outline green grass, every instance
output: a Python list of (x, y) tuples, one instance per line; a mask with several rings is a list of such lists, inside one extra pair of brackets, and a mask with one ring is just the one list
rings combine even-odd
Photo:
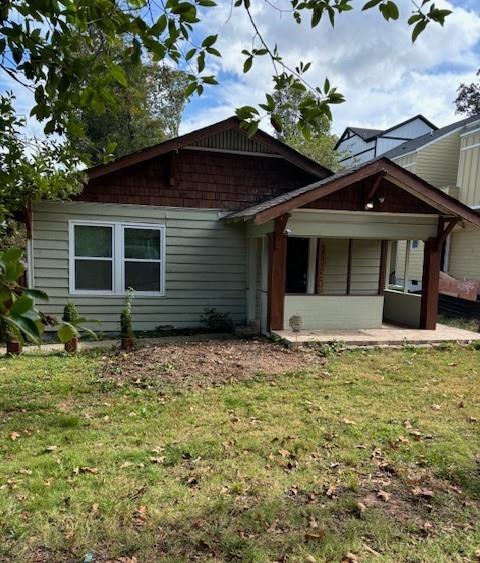
[[(139, 562), (168, 561), (341, 561), (348, 551), (357, 554), (360, 561), (427, 562), (473, 561), (480, 546), (480, 472), (476, 458), (480, 453), (480, 351), (447, 346), (439, 350), (414, 349), (346, 352), (329, 358), (327, 364), (313, 372), (284, 375), (268, 381), (259, 376), (250, 381), (208, 389), (165, 388), (157, 381), (148, 381), (139, 371), (140, 383), (119, 384), (101, 379), (102, 355), (98, 352), (70, 357), (29, 355), (0, 361), (0, 561), (96, 561), (135, 556)], [(391, 494), (387, 503), (376, 498), (379, 489)], [(414, 494), (416, 488), (431, 490), (432, 498)]]

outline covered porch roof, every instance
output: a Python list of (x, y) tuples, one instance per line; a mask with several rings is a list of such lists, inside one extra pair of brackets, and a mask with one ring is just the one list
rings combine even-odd
[(307, 208), (350, 211), (367, 211), (373, 213), (403, 213), (436, 215), (457, 221), (465, 221), (480, 228), (480, 214), (427, 182), (384, 157), (380, 157), (368, 163), (348, 169), (313, 183), (228, 215), (224, 219), (234, 221), (248, 221), (260, 225), (285, 215), (298, 208)]

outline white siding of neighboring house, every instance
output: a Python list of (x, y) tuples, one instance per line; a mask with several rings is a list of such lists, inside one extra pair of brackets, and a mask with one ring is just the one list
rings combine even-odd
[(450, 237), (450, 251), (449, 266), (448, 270), (449, 274), (458, 279), (473, 279), (480, 280), (480, 232), (472, 228), (468, 228), (456, 230)]
[(393, 129), (386, 134), (386, 136), (407, 138), (408, 139), (412, 139), (417, 138), (433, 130), (433, 129), (428, 125), (421, 119), (417, 118), (399, 127)]
[(403, 139), (393, 139), (386, 137), (379, 137), (377, 140), (377, 144), (376, 155), (379, 156), (388, 151), (404, 143), (406, 141)]
[(412, 153), (404, 156), (398, 157), (395, 159), (393, 161), (400, 166), (413, 173), (416, 173), (416, 153)]
[(119, 331), (119, 315), (125, 299), (120, 296), (69, 295), (69, 273), (68, 220), (79, 220), (137, 222), (166, 225), (165, 297), (142, 297), (138, 292), (134, 298), (133, 317), (135, 330), (149, 330), (161, 325), (172, 325), (176, 327), (198, 326), (204, 308), (215, 308), (221, 313), (230, 313), (235, 322), (244, 322), (246, 310), (246, 243), (244, 226), (228, 225), (218, 219), (218, 212), (214, 210), (200, 210), (134, 205), (71, 202), (67, 203), (43, 203), (35, 207), (33, 213), (33, 255), (34, 287), (48, 291), (50, 303), (41, 305), (41, 310), (60, 317), (64, 305), (70, 301), (76, 303), (81, 315), (102, 321), (97, 330), (104, 331)]
[(460, 188), (459, 193), (459, 199), (464, 203), (471, 206), (480, 206), (480, 132), (478, 130), (461, 136), (457, 184)]
[(457, 181), (460, 141), (460, 133), (458, 131), (441, 139), (436, 142), (418, 150), (416, 161), (416, 166), (415, 173), (422, 178), (433, 185), (438, 188), (444, 188), (456, 185)]
[(375, 141), (365, 142), (362, 138), (355, 134), (351, 134), (353, 135), (348, 139), (343, 140), (339, 145), (337, 150), (340, 154), (351, 155), (350, 157), (342, 161), (342, 166), (348, 167), (368, 161), (375, 157)]

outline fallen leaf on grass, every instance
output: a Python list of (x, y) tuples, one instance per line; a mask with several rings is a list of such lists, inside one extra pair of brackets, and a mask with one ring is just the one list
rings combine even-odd
[(353, 421), (349, 419), (346, 418), (342, 420), (343, 423), (347, 425), (356, 425), (356, 422)]
[(307, 555), (305, 559), (306, 562), (311, 563), (316, 563), (317, 561), (317, 560), (314, 556), (310, 555)]
[(16, 432), (12, 432), (10, 435), (10, 439), (13, 441), (15, 441), (20, 437), (20, 433)]
[(125, 461), (118, 467), (121, 469), (122, 469), (136, 465), (133, 462), (129, 461)]
[(361, 515), (365, 512), (367, 508), (365, 504), (364, 503), (359, 501), (358, 503), (357, 501), (356, 507), (360, 515)]
[(19, 470), (18, 473), (24, 475), (32, 475), (32, 470), (30, 470), (22, 468), (22, 469)]
[(387, 491), (380, 490), (379, 492), (378, 490), (376, 497), (385, 502), (387, 502), (389, 501), (391, 497), (391, 493), (385, 492)]
[(342, 561), (342, 563), (360, 563), (360, 561), (356, 555), (350, 552), (346, 554)]
[(165, 460), (165, 456), (162, 456), (156, 457), (153, 456), (149, 458), (151, 463), (156, 464), (163, 464)]
[(427, 498), (431, 498), (434, 496), (434, 492), (430, 489), (420, 487), (416, 487), (411, 491), (414, 496)]
[(441, 410), (441, 406), (437, 404), (432, 404), (431, 407), (434, 410)]
[(286, 458), (290, 457), (290, 453), (289, 451), (284, 449), (279, 449), (278, 452), (282, 457)]
[(337, 487), (334, 485), (329, 485), (325, 492), (326, 496), (330, 498), (334, 498), (337, 490)]
[(58, 448), (58, 446), (52, 445), (51, 446), (47, 446), (45, 449), (46, 452), (50, 453), (56, 451)]
[(75, 467), (73, 471), (74, 475), (77, 475), (82, 473), (85, 474), (97, 474), (98, 472), (98, 468), (94, 467), (85, 466), (83, 467)]
[(478, 419), (477, 418), (473, 416), (469, 416), (467, 420), (468, 422), (473, 423), (477, 423), (478, 421)]
[(309, 521), (309, 527), (313, 529), (318, 528), (318, 523), (314, 517), (312, 516), (310, 516)]

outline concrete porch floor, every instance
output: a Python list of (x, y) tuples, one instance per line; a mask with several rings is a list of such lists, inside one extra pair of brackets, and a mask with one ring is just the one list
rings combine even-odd
[(375, 329), (342, 329), (302, 330), (299, 334), (292, 331), (275, 331), (272, 333), (291, 344), (313, 342), (324, 343), (339, 341), (351, 346), (386, 346), (410, 344), (415, 345), (431, 345), (449, 342), (468, 343), (474, 341), (480, 341), (480, 333), (439, 324), (436, 330), (422, 330), (403, 327), (387, 324), (383, 324), (381, 328)]

